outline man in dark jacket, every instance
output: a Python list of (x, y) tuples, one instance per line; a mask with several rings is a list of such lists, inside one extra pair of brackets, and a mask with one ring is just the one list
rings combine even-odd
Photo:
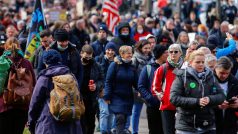
[(54, 33), (54, 38), (56, 41), (49, 47), (52, 49), (54, 49), (61, 53), (62, 60), (62, 64), (70, 68), (70, 71), (74, 74), (78, 81), (80, 88), (81, 82), (82, 84), (83, 73), (82, 64), (80, 59), (80, 55), (77, 49), (76, 50), (76, 46), (68, 41), (68, 32), (64, 29), (57, 29)]
[(82, 116), (81, 120), (83, 131), (84, 134), (94, 134), (95, 124), (95, 117), (98, 107), (97, 99), (99, 94), (99, 91), (103, 89), (104, 85), (104, 75), (102, 67), (97, 63), (96, 62), (93, 57), (93, 48), (89, 45), (84, 45), (82, 48), (80, 55), (81, 55), (81, 59), (83, 67), (83, 80), (82, 85), (81, 92), (83, 99), (85, 107), (85, 112), (84, 116)]
[(127, 45), (133, 47), (134, 47), (134, 46), (136, 42), (131, 36), (131, 28), (128, 22), (122, 22), (118, 25), (117, 30), (118, 28), (118, 37), (113, 38), (111, 41), (112, 42), (115, 44), (116, 52), (117, 56), (119, 53), (119, 48), (123, 45)]
[(229, 22), (225, 21), (223, 21), (220, 26), (220, 29), (214, 29), (211, 31), (210, 31), (209, 35), (215, 34), (215, 36), (219, 39), (218, 42), (219, 44), (216, 46), (219, 48), (223, 48), (224, 47), (224, 43), (226, 38), (226, 34), (229, 30)]
[(107, 38), (108, 30), (107, 26), (105, 24), (101, 24), (99, 27), (97, 36), (98, 38), (94, 43), (93, 41), (92, 46), (94, 51), (94, 55), (95, 57), (100, 55), (104, 55), (104, 53), (105, 47), (108, 42)]
[(237, 100), (238, 90), (238, 84), (237, 86), (238, 81), (231, 73), (232, 63), (229, 58), (225, 57), (221, 57), (217, 62), (215, 69), (215, 75), (219, 83), (222, 88), (224, 93), (226, 95), (226, 99), (220, 106), (219, 104), (219, 109), (216, 109), (215, 115), (216, 113), (216, 124), (217, 134), (236, 134), (237, 132), (237, 125), (236, 127), (237, 118), (235, 114), (235, 113), (238, 109), (237, 110), (237, 106), (234, 105)]
[(141, 72), (140, 75), (138, 82), (138, 89), (142, 97), (146, 100), (147, 108), (146, 110), (147, 114), (148, 124), (149, 130), (149, 134), (163, 134), (161, 115), (159, 108), (158, 108), (160, 104), (160, 101), (152, 95), (151, 91), (151, 87), (154, 75), (154, 73), (159, 66), (166, 62), (168, 55), (168, 51), (166, 47), (164, 46), (156, 45), (153, 51), (155, 59), (152, 59), (151, 63), (144, 67)]

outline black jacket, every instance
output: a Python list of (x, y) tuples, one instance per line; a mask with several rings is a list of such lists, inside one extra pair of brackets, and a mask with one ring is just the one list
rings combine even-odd
[[(212, 71), (206, 68), (205, 71), (206, 69), (203, 79), (199, 79), (197, 74), (195, 72), (191, 67), (189, 67), (185, 70), (180, 70), (176, 72), (176, 78), (173, 83), (171, 88), (170, 99), (171, 103), (175, 105), (177, 109), (177, 111), (175, 127), (177, 130), (180, 130), (192, 132), (196, 131), (196, 127), (201, 127), (200, 122), (206, 120), (209, 122), (209, 126), (214, 127), (215, 127), (215, 116), (213, 108), (223, 102), (225, 98), (225, 96), (222, 90), (217, 81), (213, 75)], [(204, 107), (199, 106), (199, 99), (203, 97), (209, 97), (210, 101), (208, 105)]]
[[(68, 52), (67, 63), (68, 64), (64, 65), (69, 67), (71, 72), (74, 74), (78, 81), (80, 88), (81, 86), (81, 84), (83, 76), (83, 71), (80, 55), (75, 45), (69, 42), (68, 49), (67, 47)], [(57, 42), (55, 42), (49, 47), (52, 49), (54, 49), (58, 51), (62, 56), (64, 53), (65, 52), (61, 52), (60, 50), (58, 50), (57, 46)]]
[[(222, 109), (217, 109), (215, 110), (216, 120), (216, 124), (217, 134), (236, 134), (237, 132), (237, 126), (236, 121), (237, 123), (237, 118), (235, 114), (235, 113), (237, 110), (238, 109), (229, 108), (225, 110), (224, 110), (224, 114)], [(228, 90), (226, 98), (226, 100), (228, 100), (233, 97), (238, 95), (238, 84), (237, 86), (238, 80), (232, 75), (231, 74), (228, 78)], [(224, 115), (223, 117), (223, 113)]]

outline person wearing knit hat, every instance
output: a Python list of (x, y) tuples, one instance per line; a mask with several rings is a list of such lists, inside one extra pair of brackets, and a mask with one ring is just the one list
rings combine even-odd
[[(100, 117), (99, 122), (100, 120), (99, 126), (100, 124), (100, 130), (102, 134), (110, 133), (110, 131), (112, 128), (112, 124), (108, 123), (113, 121), (113, 115), (109, 111), (108, 105), (102, 98), (104, 92), (105, 91), (101, 90), (99, 96), (98, 102), (100, 107)], [(104, 76), (106, 76), (109, 65), (114, 61), (115, 53), (116, 49), (113, 42), (108, 42), (105, 48), (105, 53), (103, 56), (102, 54), (99, 56), (95, 57), (96, 62), (100, 64), (103, 69), (104, 73)]]
[(80, 57), (80, 52), (77, 50), (76, 45), (72, 44), (69, 40), (68, 33), (65, 29), (56, 29), (54, 33), (53, 39), (54, 37), (55, 41), (50, 45), (50, 49), (53, 49), (59, 52), (61, 56), (62, 60), (62, 64), (68, 67), (69, 67), (70, 71), (74, 74), (78, 81), (79, 85), (79, 88), (81, 85), (83, 72), (82, 65)]
[(62, 59), (60, 53), (57, 51), (53, 49), (52, 49), (45, 51), (43, 54), (43, 64), (44, 62), (47, 66), (51, 66), (61, 64)]
[(109, 49), (112, 49), (115, 53), (116, 49), (114, 45), (114, 43), (110, 42), (108, 43), (107, 44), (105, 48), (105, 51)]
[(225, 39), (228, 41), (228, 45), (224, 46), (224, 48), (220, 48), (218, 47), (219, 41), (218, 41), (219, 39), (215, 36), (217, 35), (211, 35), (208, 37), (207, 46), (211, 51), (217, 58), (218, 59), (223, 56), (226, 56), (233, 53), (236, 49), (236, 44), (235, 40), (234, 40), (232, 35), (230, 33), (226, 33), (227, 38)]
[(101, 54), (104, 55), (104, 53), (105, 47), (108, 42), (107, 38), (108, 34), (108, 29), (106, 25), (104, 24), (100, 24), (98, 29), (97, 36), (97, 40), (92, 43), (92, 46), (94, 51), (94, 55), (95, 57), (101, 55)]
[(152, 34), (148, 34), (145, 39), (151, 44), (151, 49), (153, 50), (156, 44), (156, 37), (153, 35)]
[[(153, 52), (155, 59), (158, 59), (164, 54), (169, 50), (164, 46), (160, 45), (156, 45), (153, 51)], [(164, 56), (166, 57), (165, 60), (166, 62), (167, 56)]]
[(54, 38), (55, 40), (60, 42), (67, 41), (68, 41), (69, 37), (68, 38), (69, 34), (68, 36), (69, 33), (64, 29), (59, 29), (55, 30), (54, 34)]
[(138, 82), (138, 90), (146, 101), (148, 105), (147, 106), (147, 110), (146, 108), (147, 114), (148, 123), (149, 133), (153, 134), (162, 133), (163, 133), (162, 123), (161, 116), (161, 112), (158, 108), (159, 104), (160, 106), (160, 101), (155, 97), (152, 95), (151, 91), (151, 87), (154, 76), (156, 69), (166, 62), (168, 55), (168, 51), (166, 47), (161, 45), (155, 45), (153, 52), (154, 54), (154, 58), (149, 64), (144, 67), (143, 68), (140, 74), (140, 76)]

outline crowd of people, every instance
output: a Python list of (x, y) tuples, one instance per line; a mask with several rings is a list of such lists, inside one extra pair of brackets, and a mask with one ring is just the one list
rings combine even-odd
[[(40, 31), (40, 45), (34, 53), (31, 61), (24, 56), (27, 45), (28, 25), (30, 20), (29, 16), (32, 11), (32, 1), (17, 0), (13, 9), (10, 2), (0, 1), (2, 8), (0, 12), (0, 114), (0, 132), (6, 134), (22, 134), (26, 127), (33, 134), (53, 134), (58, 133), (67, 134), (92, 134), (98, 131), (103, 134), (140, 134), (139, 126), (142, 107), (146, 105), (146, 111), (149, 134), (236, 134), (238, 130), (238, 45), (238, 19), (237, 8), (232, 0), (222, 0), (222, 18), (217, 17), (216, 3), (212, 2), (203, 10), (203, 4), (190, 0), (181, 2), (183, 6), (181, 14), (175, 11), (172, 2), (162, 8), (157, 8), (158, 12), (146, 13), (143, 4), (138, 6), (138, 10), (132, 11), (120, 16), (121, 20), (117, 26), (115, 33), (109, 31), (101, 12), (101, 3), (95, 5), (93, 0), (86, 2), (84, 9), (91, 11), (85, 16), (76, 16), (74, 5), (71, 1), (65, 4), (59, 0), (45, 2), (46, 9), (50, 7), (58, 9), (66, 9), (71, 12), (67, 14), (67, 20), (47, 23), (49, 28)], [(206, 20), (203, 24), (199, 16), (203, 12), (207, 13)], [(52, 114), (55, 109), (59, 110), (56, 115)], [(23, 11), (27, 16), (21, 16)]]

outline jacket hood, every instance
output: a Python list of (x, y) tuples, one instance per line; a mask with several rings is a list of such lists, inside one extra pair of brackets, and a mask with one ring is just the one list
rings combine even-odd
[(51, 66), (45, 69), (40, 72), (38, 77), (42, 76), (51, 77), (59, 75), (64, 75), (62, 74), (70, 73), (70, 72), (69, 68), (63, 65), (54, 65), (56, 66)]
[(121, 22), (118, 26), (118, 30), (119, 36), (121, 34), (120, 31), (122, 28), (127, 27), (129, 28), (129, 35), (131, 33), (131, 29), (129, 23), (127, 22)]

